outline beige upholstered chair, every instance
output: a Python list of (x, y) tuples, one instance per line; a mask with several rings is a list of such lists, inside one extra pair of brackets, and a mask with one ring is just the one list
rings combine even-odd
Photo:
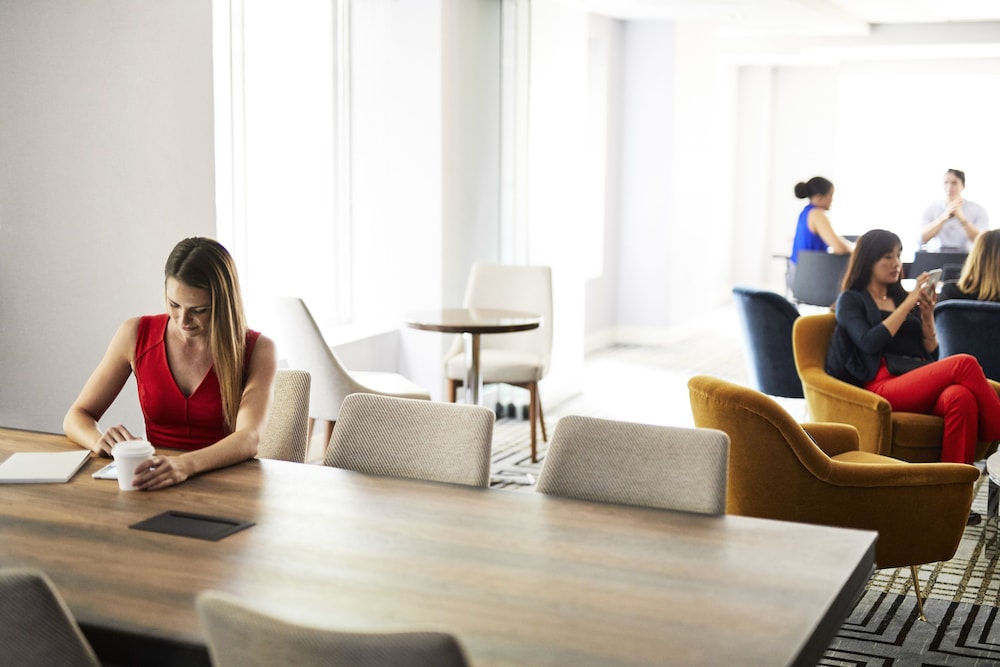
[(923, 614), (916, 565), (950, 559), (955, 554), (965, 529), (979, 470), (973, 466), (951, 463), (908, 463), (860, 449), (858, 429), (843, 423), (798, 424), (776, 401), (753, 389), (708, 376), (695, 376), (689, 380), (690, 403), (696, 426), (721, 430), (730, 436), (727, 513), (748, 516), (878, 531), (875, 556), (876, 568), (909, 566)]
[(725, 512), (727, 464), (729, 437), (721, 431), (650, 425), (579, 416), (566, 416), (559, 421), (538, 481), (537, 492), (579, 499), (719, 515)]
[(345, 399), (324, 460), (325, 465), (372, 474), (487, 487), (489, 480), (491, 446), (495, 416), (491, 410), (478, 406), (405, 399), (369, 394), (352, 394)]
[(404, 667), (464, 667), (467, 663), (461, 647), (453, 636), (439, 632), (413, 632), (367, 633), (343, 632), (295, 624), (251, 608), (233, 596), (216, 591), (204, 591), (196, 599), (196, 608), (207, 632), (210, 657), (215, 667), (268, 667), (282, 665), (301, 667), (381, 667), (385, 665)]
[(98, 658), (80, 630), (70, 611), (46, 575), (39, 570), (11, 567), (0, 569), (0, 664), (21, 667), (99, 667)]
[(300, 370), (278, 369), (275, 376), (274, 384), (273, 399), (265, 435), (258, 449), (258, 458), (276, 459), (302, 463), (306, 462), (308, 443), (307, 435), (310, 388), (310, 376), (308, 372)]
[(338, 420), (341, 404), (346, 396), (352, 393), (369, 393), (428, 400), (431, 396), (427, 390), (397, 373), (377, 372), (350, 372), (342, 365), (333, 351), (324, 340), (322, 333), (302, 299), (295, 297), (277, 297), (276, 309), (282, 330), (283, 353), (290, 367), (308, 371), (312, 377), (309, 414), (310, 420), (307, 438), (311, 438), (313, 426), (316, 420), (327, 422), (323, 442), (328, 442), (331, 436), (334, 423)]
[[(522, 266), (476, 263), (472, 266), (462, 306), (517, 311), (542, 315), (541, 327), (530, 331), (482, 336), (480, 350), (480, 371), (484, 384), (504, 383), (529, 390), (529, 415), (531, 438), (531, 460), (537, 462), (537, 446), (536, 425), (541, 425), (543, 442), (547, 440), (538, 383), (546, 375), (550, 363), (552, 343), (552, 280), (550, 266)], [(449, 381), (449, 400), (455, 402), (457, 389), (463, 384), (466, 370), (461, 337), (457, 338), (445, 358), (446, 375)]]

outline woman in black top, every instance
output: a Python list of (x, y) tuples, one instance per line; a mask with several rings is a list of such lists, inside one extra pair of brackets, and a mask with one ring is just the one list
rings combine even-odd
[(898, 236), (886, 230), (871, 230), (858, 239), (849, 262), (836, 308), (837, 323), (827, 357), (826, 370), (833, 376), (869, 390), (887, 399), (893, 410), (939, 415), (945, 419), (941, 461), (972, 464), (977, 440), (990, 441), (1000, 439), (1000, 398), (986, 379), (977, 360), (969, 354), (959, 354), (939, 360), (933, 311), (936, 300), (933, 289), (927, 289), (928, 273), (917, 275), (915, 289), (908, 293), (900, 283), (902, 277), (901, 246)]

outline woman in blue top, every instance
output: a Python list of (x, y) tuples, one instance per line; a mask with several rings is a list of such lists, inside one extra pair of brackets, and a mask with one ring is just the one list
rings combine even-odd
[(817, 176), (806, 182), (800, 182), (795, 185), (795, 197), (810, 200), (799, 216), (788, 268), (787, 280), (790, 289), (793, 283), (799, 252), (804, 250), (825, 252), (829, 250), (836, 254), (849, 254), (853, 246), (835, 232), (826, 214), (832, 204), (834, 189), (832, 182), (825, 178)]

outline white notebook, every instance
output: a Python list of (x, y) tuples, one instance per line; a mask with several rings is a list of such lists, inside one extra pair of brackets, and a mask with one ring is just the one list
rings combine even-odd
[(89, 458), (90, 451), (81, 449), (77, 451), (39, 452), (16, 452), (0, 463), (0, 483), (67, 483)]

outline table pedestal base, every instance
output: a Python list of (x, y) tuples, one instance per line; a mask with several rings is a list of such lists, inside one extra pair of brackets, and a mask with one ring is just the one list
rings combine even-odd
[(465, 403), (473, 405), (479, 405), (482, 392), (482, 379), (479, 365), (481, 336), (477, 333), (463, 333), (466, 371), (465, 383)]

